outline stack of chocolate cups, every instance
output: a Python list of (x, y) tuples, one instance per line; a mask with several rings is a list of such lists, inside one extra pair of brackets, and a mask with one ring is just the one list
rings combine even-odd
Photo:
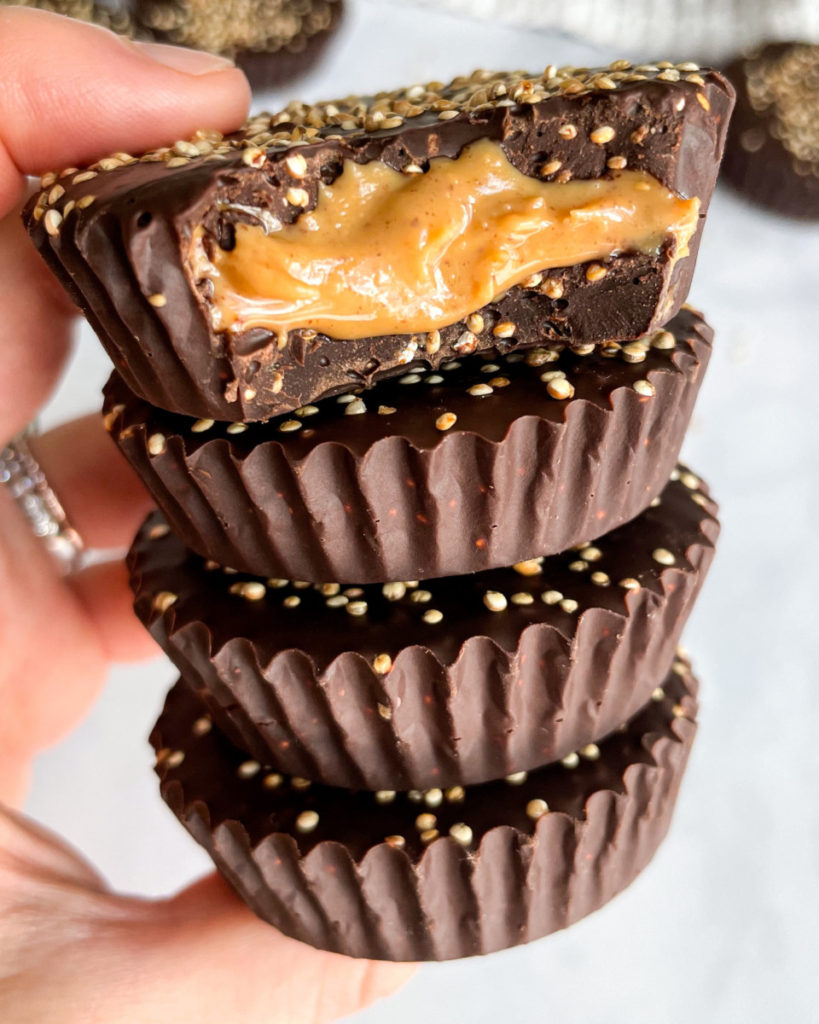
[(722, 76), (688, 65), (617, 63), (601, 70), (548, 68), (538, 77), (492, 73), (260, 116), (226, 139), (207, 133), (136, 160), (124, 154), (47, 180), (28, 208), (29, 228), (45, 257), (85, 311), (117, 365), (106, 389), (105, 426), (157, 499), (128, 556), (137, 613), (181, 671), (153, 736), (163, 797), (250, 907), (290, 936), (347, 955), (398, 960), (446, 959), (485, 953), (541, 937), (596, 909), (636, 877), (665, 835), (695, 728), (696, 684), (676, 644), (714, 553), (716, 510), (700, 480), (676, 461), (710, 351), (711, 330), (685, 300), (733, 97)]

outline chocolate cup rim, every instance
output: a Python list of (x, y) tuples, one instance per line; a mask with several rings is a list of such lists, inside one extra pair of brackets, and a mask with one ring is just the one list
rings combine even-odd
[[(518, 641), (513, 650), (505, 649), (494, 639), (482, 634), (475, 634), (467, 638), (459, 648), (454, 661), (443, 663), (422, 644), (407, 644), (393, 658), (393, 664), (404, 651), (419, 650), (432, 655), (444, 671), (451, 671), (463, 657), (465, 646), (471, 641), (479, 639), (491, 644), (508, 657), (513, 658), (518, 654), (522, 645), (521, 638), (531, 630), (554, 629), (559, 632), (558, 627), (542, 622), (528, 624), (520, 632)], [(688, 554), (691, 550), (713, 550), (720, 528), (717, 516), (719, 508), (706, 489), (706, 485), (703, 480), (700, 486), (707, 496), (708, 506), (702, 506), (705, 515), (698, 528), (703, 538), (688, 545), (683, 552), (687, 561), (693, 564)], [(380, 679), (369, 661), (356, 650), (342, 651), (328, 662), (326, 667), (319, 669), (310, 652), (298, 647), (285, 647), (275, 653), (267, 665), (259, 665), (263, 670), (273, 664), (276, 659), (284, 655), (296, 654), (305, 657), (309, 662), (317, 679), (328, 673), (333, 665), (341, 658), (353, 658), (366, 666), (376, 679)], [(158, 618), (165, 617), (169, 625), (168, 636), (202, 626), (212, 639), (211, 629), (200, 619), (190, 622), (174, 633), (175, 606), (171, 605), (166, 611), (159, 613)], [(676, 565), (661, 568), (658, 578), (664, 597), (668, 592), (667, 585), (669, 576), (682, 573), (688, 575), (695, 570), (689, 567)], [(574, 641), (584, 616), (595, 611), (600, 611), (600, 607), (589, 607), (582, 610), (575, 620), (577, 626), (573, 634), (559, 633), (563, 639)], [(608, 612), (624, 621), (628, 618), (636, 596), (629, 590), (623, 595), (626, 606), (626, 612)], [(208, 657), (214, 657), (229, 644), (238, 640), (248, 640), (248, 637), (232, 637), (219, 648), (208, 647)], [(132, 565), (132, 556), (129, 552), (128, 561), (133, 590), (141, 581)]]
[[(263, 658), (247, 629), (216, 643), (212, 627), (197, 615), (176, 629), (176, 604), (161, 612), (150, 603), (156, 580), (149, 589), (135, 576), (134, 588), (143, 587), (136, 603), (137, 613), (179, 669), (187, 686), (205, 702), (216, 723), (238, 745), (277, 770), (339, 787), (399, 790), (482, 783), (497, 775), (535, 768), (577, 749), (586, 730), (604, 733), (634, 713), (672, 660), (674, 645), (692, 609), (712, 561), (719, 532), (716, 503), (708, 497), (701, 502), (673, 567), (652, 562), (650, 581), (638, 590), (625, 589), (617, 610), (600, 603), (585, 606), (568, 620), (524, 622), (508, 644), (479, 630), (465, 637), (449, 657), (417, 641), (391, 651), (391, 681), (353, 644), (319, 664), (307, 645), (285, 646)], [(501, 698), (490, 694), (494, 681), (502, 688), (504, 713), (510, 720), (503, 738), (486, 729), (486, 741), (504, 742), (484, 758), (471, 745), (458, 742), (465, 729), (478, 727), (482, 702)], [(566, 662), (553, 670), (559, 697), (525, 665), (556, 656)], [(350, 715), (336, 695), (349, 683), (374, 717)], [(430, 731), (430, 748), (408, 749), (414, 707)], [(434, 693), (447, 710), (428, 714), (417, 702), (424, 692)], [(384, 703), (395, 712), (397, 696), (408, 710), (380, 722), (376, 705)], [(475, 703), (456, 699), (471, 677), (482, 697)], [(522, 704), (509, 686), (519, 675)], [(305, 700), (290, 697), (290, 686), (299, 686)], [(613, 646), (598, 638), (615, 635)], [(538, 718), (523, 718), (527, 706)], [(287, 740), (285, 755), (278, 750), (278, 743)], [(698, 494), (706, 493), (706, 485), (698, 480)], [(597, 700), (593, 713), (583, 702)], [(600, 678), (592, 686), (590, 671)]]
[[(542, 938), (594, 912), (628, 886), (649, 863), (668, 831), (696, 730), (698, 684), (686, 663), (672, 716), (633, 738), (632, 754), (603, 780), (587, 786), (581, 808), (551, 811), (529, 825), (499, 824), (489, 827), (465, 849), (450, 835), (439, 836), (423, 848), (409, 852), (378, 840), (358, 854), (335, 837), (319, 841), (302, 854), (293, 833), (253, 825), (254, 842), (243, 822), (229, 815), (215, 824), (206, 798), (186, 799), (186, 784), (168, 777), (162, 758), (157, 766), (161, 795), (185, 829), (206, 850), (228, 882), (259, 917), (293, 938), (347, 956), (398, 961), (445, 960), (484, 954)], [(514, 906), (520, 909), (510, 924), (497, 919)], [(156, 747), (164, 741), (158, 724), (150, 738)], [(384, 881), (398, 885), (381, 894)], [(338, 929), (341, 913), (350, 928)], [(395, 926), (406, 933), (396, 940)]]
[[(542, 412), (504, 413), (504, 405), (492, 414), (499, 438), (457, 423), (427, 446), (424, 433), (401, 431), (401, 420), (391, 429), (380, 424), (373, 408), (365, 436), (318, 437), (294, 449), (269, 426), (238, 435), (186, 432), (193, 420), (152, 411), (136, 396), (122, 408), (130, 391), (114, 374), (106, 388), (106, 423), (116, 444), (148, 486), (176, 533), (202, 556), (252, 574), (312, 581), (343, 580), (365, 583), (398, 579), (426, 579), (496, 568), (596, 539), (639, 514), (663, 487), (671, 471), (712, 352), (712, 330), (699, 313), (687, 312), (676, 330), (678, 348), (651, 370), (625, 366), (605, 395), (572, 398), (560, 410), (544, 392)], [(582, 448), (587, 431), (611, 449), (608, 460), (584, 460)], [(454, 535), (449, 498), (475, 515), (468, 532)], [(343, 517), (324, 501), (329, 482), (337, 488), (350, 506)], [(236, 529), (237, 509), (259, 509), (259, 520), (250, 531)], [(621, 440), (637, 432), (655, 444), (626, 449)], [(657, 396), (646, 398), (632, 388), (637, 377), (650, 381)], [(147, 442), (156, 430), (164, 435), (164, 452), (152, 456)], [(526, 459), (527, 474), (513, 478), (508, 468), (512, 460)], [(400, 544), (389, 543), (399, 523), (404, 523)], [(408, 473), (417, 485), (409, 491), (402, 483)], [(620, 486), (619, 472), (628, 472), (629, 487)], [(398, 509), (398, 519), (387, 518), (388, 507)], [(479, 495), (472, 487), (479, 482), (488, 486)], [(473, 465), (471, 476), (457, 469)]]
[[(371, 443), (364, 452), (358, 454), (341, 440), (319, 440), (302, 458), (294, 458), (287, 451), (285, 438), (271, 437), (259, 441), (246, 452), (237, 451), (230, 438), (210, 438), (198, 436), (196, 450), (190, 451), (184, 434), (175, 434), (166, 441), (179, 445), (186, 459), (204, 447), (223, 444), (242, 462), (259, 449), (274, 447), (282, 451), (288, 463), (303, 469), (321, 452), (334, 448), (348, 453), (356, 463), (362, 462), (379, 446), (387, 442), (403, 441), (415, 453), (423, 457), (453, 444), (457, 437), (467, 437), (498, 448), (504, 445), (513, 426), (520, 421), (529, 420), (554, 425), (558, 430), (568, 427), (567, 418), (570, 408), (601, 408), (605, 414), (615, 411), (614, 395), (633, 393), (632, 385), (625, 382), (613, 388), (607, 397), (605, 405), (598, 405), (586, 398), (574, 398), (563, 403), (563, 418), (558, 424), (532, 413), (510, 417), (502, 439), (493, 440), (476, 431), (457, 427), (441, 433), (435, 444), (428, 446), (417, 444), (407, 435), (400, 433), (386, 433)], [(710, 351), (713, 346), (713, 330), (698, 309), (688, 306), (687, 310), (691, 312), (697, 321), (686, 334), (682, 332), (682, 341), (689, 341), (695, 334), (697, 341), (705, 343)], [(645, 379), (652, 383), (652, 379), (672, 373), (686, 373), (684, 363), (693, 359), (692, 353), (677, 350), (668, 355), (675, 368), (656, 367), (647, 371)], [(150, 401), (131, 389), (116, 367), (110, 374), (104, 386), (105, 411), (111, 413), (115, 407), (108, 408), (108, 389), (117, 382), (130, 391), (138, 401), (150, 405)], [(438, 372), (421, 359), (402, 367), (402, 373)], [(267, 429), (267, 421), (215, 421), (222, 423), (240, 422), (252, 429)], [(170, 411), (154, 406), (163, 415), (180, 416), (195, 422), (197, 417)], [(517, 350), (523, 354), (535, 350), (540, 346), (535, 345)], [(135, 430), (141, 433), (148, 433), (143, 422)], [(290, 412), (277, 415), (274, 419), (290, 418)], [(367, 395), (371, 389), (366, 389), (359, 394)]]
[[(270, 832), (256, 843), (251, 843), (248, 831), (238, 818), (227, 818), (213, 826), (207, 802), (199, 798), (180, 804), (171, 804), (177, 793), (184, 793), (184, 786), (177, 780), (167, 780), (160, 776), (163, 796), (175, 814), (179, 806), (181, 815), (196, 810), (213, 833), (224, 827), (237, 829), (244, 838), (249, 850), (254, 851), (263, 843), (273, 837), (280, 837), (291, 841), (300, 861), (307, 861), (326, 847), (343, 850), (356, 867), (360, 867), (379, 849), (390, 849), (404, 857), (413, 868), (418, 869), (436, 845), (443, 843), (455, 849), (462, 850), (460, 845), (451, 835), (439, 836), (426, 847), (419, 858), (414, 859), (403, 849), (397, 849), (382, 841), (373, 845), (357, 860), (350, 854), (347, 846), (339, 840), (322, 840), (304, 855), (300, 854), (295, 840), (289, 832)], [(652, 758), (652, 762), (631, 761), (622, 774), (623, 790), (606, 787), (593, 790), (584, 801), (582, 816), (576, 817), (565, 811), (551, 811), (534, 824), (534, 831), (531, 835), (511, 825), (497, 825), (483, 832), (474, 851), (474, 857), (479, 856), (486, 838), (496, 832), (510, 829), (523, 838), (536, 838), (538, 830), (546, 817), (561, 817), (570, 821), (586, 822), (589, 818), (589, 803), (597, 794), (610, 793), (620, 800), (628, 800), (633, 794), (633, 787), (629, 785), (631, 777), (644, 771), (655, 772), (662, 769), (661, 761), (654, 753), (660, 748), (676, 742), (684, 746), (692, 742), (697, 728), (697, 718), (678, 717), (668, 725), (674, 739), (656, 730), (641, 735), (640, 744)], [(684, 696), (683, 701), (690, 702), (693, 698), (695, 706), (691, 713), (696, 716), (698, 708), (696, 697), (689, 692)], [(156, 726), (151, 739), (152, 744), (155, 736), (161, 739), (161, 734)], [(165, 792), (175, 794), (169, 798), (165, 798)], [(153, 744), (157, 749), (161, 749), (161, 744)]]
[[(513, 659), (519, 655), (523, 642), (523, 637), (531, 631), (554, 630), (564, 639), (575, 645), (581, 622), (585, 616), (602, 609), (593, 607), (584, 609), (576, 618), (577, 628), (572, 634), (562, 633), (557, 626), (542, 622), (528, 624), (520, 632), (518, 642), (514, 649), (507, 649), (494, 639), (483, 634), (476, 634), (467, 638), (461, 645), (454, 660), (450, 662), (443, 662), (422, 644), (409, 644), (401, 648), (393, 658), (393, 664), (407, 652), (419, 651), (434, 658), (444, 672), (451, 673), (464, 658), (466, 646), (476, 640), (490, 644), (508, 658)], [(298, 647), (286, 647), (276, 652), (268, 663), (260, 667), (264, 670), (272, 666), (277, 659), (291, 655), (307, 658), (317, 680), (329, 673), (340, 659), (351, 659), (368, 669), (376, 680), (382, 680), (369, 661), (356, 650), (342, 651), (331, 659), (325, 668), (318, 668), (310, 652)], [(674, 589), (675, 583), (667, 590), (667, 577), (673, 574), (691, 574), (693, 569), (675, 566), (662, 569), (659, 579), (665, 596)], [(631, 611), (629, 606), (637, 599), (630, 590), (623, 595), (627, 606), (627, 613), (607, 612), (625, 622)], [(704, 534), (704, 542), (695, 542), (686, 549), (686, 553), (694, 548), (706, 551), (714, 548), (714, 540)], [(231, 644), (247, 637), (232, 637), (219, 648), (208, 648), (208, 658), (214, 657)], [(211, 630), (203, 621), (197, 620), (181, 628), (174, 636), (200, 626), (204, 627), (211, 637)], [(173, 614), (173, 605), (165, 614)]]

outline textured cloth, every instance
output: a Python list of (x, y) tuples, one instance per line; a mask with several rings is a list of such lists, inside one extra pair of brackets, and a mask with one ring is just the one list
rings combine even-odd
[[(417, 4), (434, 9), (500, 21), (507, 24), (561, 31), (618, 51), (616, 55), (631, 58), (693, 59), (703, 62), (717, 62), (762, 42), (792, 40), (819, 42), (819, 3), (815, 0), (656, 0), (573, 0), (564, 3), (554, 0), (413, 0)], [(404, 6), (407, 0), (391, 0)]]

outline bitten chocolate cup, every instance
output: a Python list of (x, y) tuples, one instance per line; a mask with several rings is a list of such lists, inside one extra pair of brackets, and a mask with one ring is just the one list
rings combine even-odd
[(315, 585), (227, 573), (188, 551), (155, 513), (142, 528), (129, 557), (137, 614), (179, 669), (186, 684), (202, 698), (222, 730), (253, 757), (285, 773), (348, 788), (404, 790), (478, 783), (547, 763), (616, 728), (644, 703), (671, 663), (677, 641), (711, 560), (718, 528), (712, 504), (694, 474), (682, 469), (651, 508), (610, 535), (575, 551), (470, 576), (365, 586)]
[(487, 953), (538, 939), (593, 912), (627, 886), (647, 864), (666, 833), (695, 730), (696, 684), (684, 662), (678, 662), (669, 678), (627, 725), (599, 743), (589, 743), (559, 764), (481, 786), (405, 794), (353, 792), (306, 784), (305, 780), (286, 777), (248, 758), (213, 727), (200, 702), (185, 686), (174, 687), (152, 736), (163, 798), (251, 910), (289, 936), (321, 948), (356, 957), (402, 961), (443, 960)]
[(191, 416), (228, 421), (265, 421), (356, 385), (366, 387), (416, 361), (432, 369), (470, 352), (532, 348), (548, 340), (579, 345), (632, 340), (659, 328), (679, 310), (687, 295), (734, 98), (729, 85), (717, 72), (666, 65), (639, 70), (620, 60), (606, 69), (547, 68), (536, 76), (487, 72), (366, 97), (310, 105), (294, 102), (278, 114), (257, 114), (232, 136), (208, 130), (139, 157), (118, 152), (84, 169), (45, 174), (24, 215), (40, 253), (90, 321), (127, 385), (152, 405)]
[(261, 426), (190, 420), (159, 411), (134, 396), (115, 375), (106, 388), (105, 417), (110, 434), (146, 484), (175, 532), (194, 550), (224, 565), (258, 574), (320, 582), (338, 580), (361, 582), (427, 578), (481, 571), (556, 552), (601, 535), (639, 514), (660, 491), (674, 466), (710, 354), (712, 332), (697, 313), (685, 309), (662, 331), (636, 344), (613, 345), (582, 357), (558, 346), (486, 359), (478, 356), (447, 363), (434, 375), (417, 368), (360, 394), (328, 399)]

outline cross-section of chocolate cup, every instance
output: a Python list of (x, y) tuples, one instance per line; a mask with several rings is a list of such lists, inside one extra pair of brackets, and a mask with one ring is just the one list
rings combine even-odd
[(213, 727), (197, 697), (180, 684), (173, 688), (152, 737), (163, 798), (250, 908), (286, 934), (317, 947), (353, 956), (389, 960), (443, 960), (487, 953), (543, 937), (593, 912), (628, 885), (648, 863), (667, 830), (694, 733), (696, 683), (682, 661), (664, 684), (626, 726), (597, 744), (591, 743), (556, 765), (481, 786), (405, 794), (355, 792), (318, 786), (284, 776), (251, 760)]
[(189, 552), (156, 515), (148, 520), (129, 555), (137, 614), (178, 667), (187, 685), (199, 693), (222, 730), (257, 759), (283, 772), (349, 788), (402, 790), (476, 783), (553, 761), (618, 726), (641, 706), (670, 665), (676, 643), (711, 560), (718, 523), (697, 478), (685, 470), (666, 487), (659, 502), (635, 520), (586, 548), (500, 570), (432, 581), (363, 586), (312, 585), (228, 574)]
[(533, 556), (549, 555), (600, 535), (633, 518), (659, 493), (674, 466), (710, 353), (711, 331), (697, 313), (685, 309), (662, 331), (640, 343), (610, 347), (582, 356), (560, 347), (495, 357), (491, 362), (478, 355), (446, 364), (434, 375), (416, 370), (361, 394), (329, 399), (263, 425), (244, 426), (192, 420), (159, 411), (134, 396), (115, 375), (106, 388), (105, 417), (113, 438), (145, 482), (172, 527), (188, 546), (221, 564), (259, 574), (313, 581), (342, 580), (361, 582), (438, 577), (506, 566)]
[(294, 103), (278, 115), (258, 115), (231, 137), (207, 131), (140, 158), (119, 152), (85, 169), (46, 175), (25, 216), (40, 252), (88, 317), (128, 386), (155, 406), (192, 416), (229, 421), (266, 420), (358, 383), (364, 387), (418, 359), (431, 368), (469, 351), (534, 347), (545, 340), (584, 344), (636, 338), (663, 325), (685, 301), (733, 101), (730, 86), (718, 73), (666, 66), (640, 72), (621, 61), (616, 69), (552, 69), (532, 78), (488, 72), (367, 98), (310, 106)]

